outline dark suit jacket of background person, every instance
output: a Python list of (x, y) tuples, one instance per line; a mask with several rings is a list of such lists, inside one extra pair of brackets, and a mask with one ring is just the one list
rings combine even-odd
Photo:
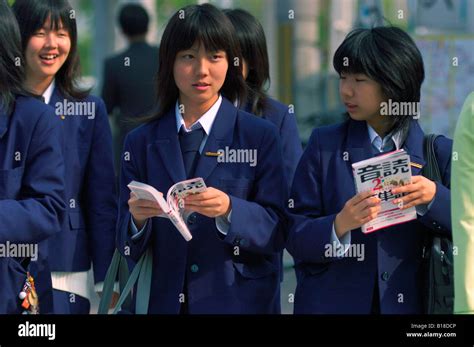
[(137, 43), (132, 43), (124, 52), (109, 58), (105, 61), (102, 94), (109, 116), (116, 109), (118, 109), (118, 116), (115, 120), (119, 130), (118, 137), (116, 143), (116, 154), (120, 155), (124, 138), (126, 134), (139, 125), (129, 120), (144, 115), (152, 108), (156, 95), (155, 79), (158, 67), (158, 48), (150, 45), (145, 42), (139, 42)]

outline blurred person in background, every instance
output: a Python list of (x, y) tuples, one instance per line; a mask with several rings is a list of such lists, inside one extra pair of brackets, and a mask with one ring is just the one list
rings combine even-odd
[(109, 115), (113, 115), (118, 132), (114, 141), (116, 172), (118, 172), (125, 135), (138, 125), (135, 119), (148, 113), (153, 107), (156, 94), (156, 86), (155, 79), (158, 67), (158, 48), (150, 45), (146, 42), (146, 36), (148, 31), (149, 17), (145, 9), (140, 4), (126, 4), (121, 8), (118, 19), (121, 29), (129, 44), (128, 48), (123, 52), (105, 60), (102, 93)]
[(454, 252), (454, 269), (455, 291), (454, 312), (462, 314), (474, 314), (474, 93), (471, 93), (466, 100), (460, 115), (456, 128), (454, 139), (452, 173), (452, 202), (453, 246), (457, 248), (457, 254)]

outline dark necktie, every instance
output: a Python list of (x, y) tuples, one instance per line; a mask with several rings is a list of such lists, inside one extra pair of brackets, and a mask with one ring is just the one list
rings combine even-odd
[(199, 157), (199, 149), (205, 134), (204, 129), (200, 127), (190, 132), (186, 132), (182, 126), (179, 132), (179, 140), (187, 179), (191, 178), (194, 174)]

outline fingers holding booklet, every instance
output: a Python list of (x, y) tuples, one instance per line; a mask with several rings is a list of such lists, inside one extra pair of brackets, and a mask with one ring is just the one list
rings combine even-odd
[[(133, 216), (134, 222), (138, 229), (141, 229), (145, 223), (147, 219), (158, 216), (163, 215), (164, 211), (156, 200), (140, 198), (136, 193), (131, 192), (128, 202), (130, 212)], [(157, 193), (162, 195), (163, 194), (157, 191)]]
[(157, 190), (153, 187), (144, 183), (133, 181), (127, 184), (133, 195), (129, 201), (130, 211), (135, 221), (142, 225), (136, 225), (139, 229), (143, 226), (148, 218), (155, 217), (160, 217), (169, 218), (187, 242), (193, 238), (185, 222), (187, 215), (185, 208), (184, 200), (188, 195), (193, 194), (201, 193), (207, 190), (206, 184), (202, 178), (194, 178), (192, 179), (179, 182), (169, 188), (165, 201), (162, 193)]

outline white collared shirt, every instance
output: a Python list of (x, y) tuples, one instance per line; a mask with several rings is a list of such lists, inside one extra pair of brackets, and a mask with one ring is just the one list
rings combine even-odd
[(194, 123), (188, 129), (186, 126), (182, 115), (179, 109), (179, 101), (176, 102), (175, 108), (176, 126), (177, 132), (178, 134), (182, 126), (187, 133), (199, 127), (199, 125), (204, 129), (205, 135), (202, 141), (199, 150), (200, 155), (206, 143), (219, 109), (222, 103), (222, 97), (220, 94), (218, 99), (210, 109), (205, 113)]
[(44, 92), (42, 95), (43, 99), (44, 97), (44, 102), (47, 104), (49, 104), (50, 101), (55, 87), (55, 81), (53, 78), (53, 80), (46, 90)]
[(393, 149), (393, 144), (395, 144), (395, 148), (396, 150), (400, 149), (403, 142), (404, 141), (402, 132), (398, 131), (394, 134), (390, 133), (385, 136), (382, 140), (375, 130), (367, 123), (367, 127), (371, 144), (375, 148), (380, 152), (387, 150)]

